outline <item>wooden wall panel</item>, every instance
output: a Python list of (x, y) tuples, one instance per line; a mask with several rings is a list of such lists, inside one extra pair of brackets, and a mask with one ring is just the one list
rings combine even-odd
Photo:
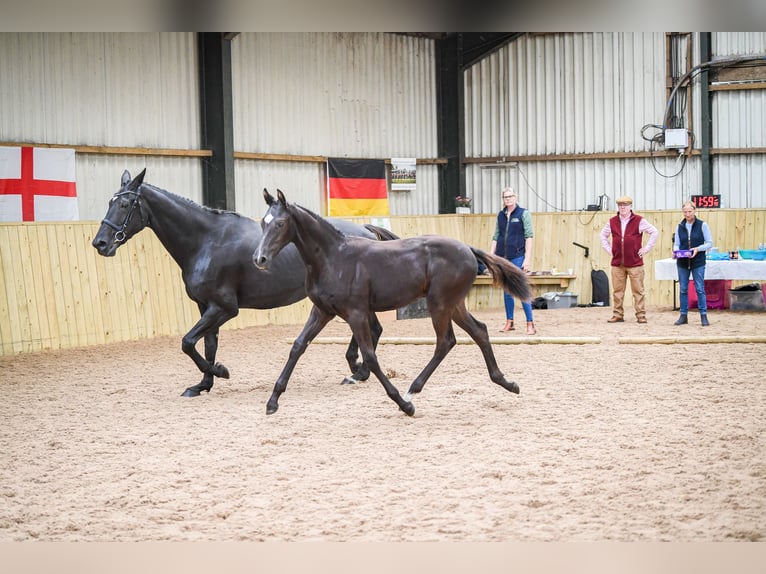
[[(90, 244), (99, 224), (90, 222), (0, 224), (0, 354), (6, 355), (92, 345), (159, 336), (182, 336), (200, 319), (196, 305), (186, 295), (178, 266), (150, 230), (136, 235), (111, 258), (102, 258)], [(535, 238), (533, 270), (572, 269), (577, 278), (569, 284), (581, 304), (591, 301), (591, 269), (604, 269), (609, 273), (610, 256), (600, 247), (599, 232), (612, 212), (534, 213)], [(389, 217), (392, 231), (403, 237), (436, 233), (456, 238), (488, 251), (495, 224), (495, 214)], [(716, 245), (721, 250), (756, 248), (759, 243), (766, 243), (766, 210), (722, 210), (699, 210), (698, 215), (710, 224)], [(661, 230), (656, 249), (647, 256), (647, 304), (670, 306), (673, 300), (672, 282), (654, 280), (654, 260), (671, 257), (672, 236), (681, 218), (680, 211), (640, 212)], [(245, 310), (224, 326), (225, 330), (272, 324), (304, 324), (311, 306), (306, 300), (290, 306), (271, 310)], [(500, 309), (503, 301), (500, 289), (474, 289), (468, 299), (469, 309)], [(578, 246), (573, 241), (589, 247), (589, 258)], [(366, 223), (370, 218), (354, 218), (357, 222)]]

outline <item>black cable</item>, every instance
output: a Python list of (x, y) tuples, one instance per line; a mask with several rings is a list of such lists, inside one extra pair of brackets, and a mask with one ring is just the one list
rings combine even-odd
[(548, 206), (552, 208), (555, 211), (566, 211), (559, 208), (547, 202), (544, 198), (539, 195), (536, 191), (530, 184), (525, 175), (518, 164), (517, 169), (521, 175), (529, 189), (531, 189), (535, 196)]

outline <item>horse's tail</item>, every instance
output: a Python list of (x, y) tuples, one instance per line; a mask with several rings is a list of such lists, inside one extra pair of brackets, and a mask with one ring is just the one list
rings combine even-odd
[(390, 231), (382, 227), (377, 226), (370, 224), (365, 224), (364, 227), (375, 235), (378, 241), (382, 241), (395, 240), (400, 238)]
[(526, 273), (502, 257), (487, 253), (477, 248), (470, 247), (477, 260), (483, 263), (489, 270), (493, 278), (493, 285), (502, 288), (511, 295), (516, 296), (523, 300), (528, 301), (532, 298), (532, 293), (527, 278)]

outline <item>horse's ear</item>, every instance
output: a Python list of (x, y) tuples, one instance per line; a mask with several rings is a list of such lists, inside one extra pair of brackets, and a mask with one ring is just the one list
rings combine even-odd
[(130, 181), (131, 177), (129, 171), (125, 170), (122, 175), (121, 180), (121, 187), (125, 187)]
[(273, 205), (275, 201), (273, 197), (268, 191), (265, 187), (263, 193), (264, 199), (267, 205), (269, 206)]
[(284, 206), (286, 206), (286, 199), (284, 195), (281, 190), (277, 189), (277, 196), (280, 203)]
[(145, 177), (146, 167), (131, 181), (130, 185), (130, 189), (135, 190), (143, 183), (144, 175)]

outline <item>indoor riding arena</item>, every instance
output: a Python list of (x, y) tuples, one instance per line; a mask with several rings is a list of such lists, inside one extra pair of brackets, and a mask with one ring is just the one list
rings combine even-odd
[[(761, 548), (766, 539), (766, 224), (766, 32), (371, 33), (0, 33), (0, 437), (0, 542), (147, 542), (737, 543), (737, 548)], [(412, 401), (414, 414), (394, 403), (376, 376), (347, 385), (350, 332), (382, 298), (382, 289), (369, 289), (370, 305), (329, 322), (299, 358), (275, 413), (267, 414), (267, 402), (313, 309), (306, 290), (326, 309), (348, 309), (370, 273), (358, 257), (341, 271), (337, 262), (352, 240), (384, 253), (386, 287), (432, 289), (433, 251), (401, 248), (422, 235), (443, 235), (459, 255), (461, 287), (441, 298), (435, 317), (466, 293), (466, 309), (486, 327), (499, 368), (518, 394), (492, 382), (480, 347), (453, 322), (456, 344)], [(421, 298), (377, 313), (383, 331), (376, 350), (381, 370), (403, 397), (434, 355), (436, 331)], [(505, 264), (532, 295), (535, 334), (528, 334), (520, 299), (515, 299), (515, 330), (507, 330), (503, 293), (460, 242), (489, 253), (513, 224), (532, 221), (533, 237), (518, 237), (526, 275)], [(615, 284), (610, 273), (620, 245), (604, 247), (600, 235), (638, 217), (651, 224), (635, 263), (644, 270), (646, 322), (638, 322), (632, 285), (626, 289), (624, 322), (612, 322)], [(288, 210), (285, 198), (316, 216), (300, 219), (306, 227), (336, 217), (356, 231), (325, 234), (336, 248), (334, 265), (313, 264), (296, 231), (279, 254), (255, 250)], [(695, 298), (686, 324), (676, 325), (682, 305), (678, 258), (691, 258), (675, 242), (710, 230), (704, 286), (710, 324), (703, 327)], [(689, 200), (697, 219), (685, 236), (683, 205)], [(442, 277), (459, 266), (451, 259), (441, 254)], [(329, 277), (348, 279), (317, 296)], [(97, 87), (81, 107), (84, 86)]]

